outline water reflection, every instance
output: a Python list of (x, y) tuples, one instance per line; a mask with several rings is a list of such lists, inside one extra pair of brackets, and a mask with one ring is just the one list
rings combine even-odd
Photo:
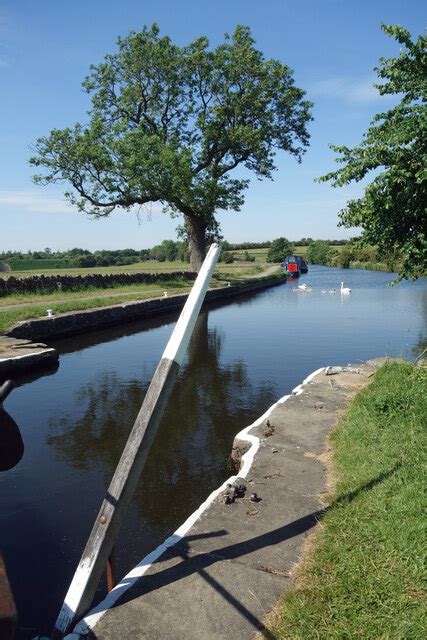
[[(137, 514), (137, 520), (150, 530), (170, 532), (180, 520), (185, 518), (228, 473), (227, 462), (234, 434), (244, 426), (254, 406), (267, 407), (275, 401), (274, 388), (262, 382), (255, 389), (248, 378), (246, 366), (242, 360), (224, 366), (221, 361), (224, 333), (216, 329), (208, 330), (208, 313), (204, 310), (198, 318), (189, 347), (187, 360), (182, 367), (154, 442), (133, 501)], [(81, 407), (81, 414), (77, 419), (73, 411), (52, 418), (49, 422), (48, 444), (54, 448), (61, 458), (78, 470), (92, 470), (98, 466), (108, 486), (149, 384), (132, 378), (124, 384), (116, 372), (105, 371), (95, 380), (82, 384), (75, 396), (75, 405)], [(131, 563), (122, 558), (122, 564), (130, 568)], [(124, 539), (120, 546), (123, 550), (126, 546)]]

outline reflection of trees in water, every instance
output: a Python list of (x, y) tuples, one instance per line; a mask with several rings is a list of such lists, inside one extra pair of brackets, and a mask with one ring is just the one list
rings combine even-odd
[[(234, 435), (274, 402), (274, 391), (269, 384), (256, 389), (250, 384), (244, 362), (234, 362), (226, 366), (220, 363), (223, 336), (215, 330), (208, 332), (207, 312), (202, 312), (197, 322), (189, 347), (188, 363), (183, 366), (170, 399), (141, 478), (135, 501), (142, 509), (141, 514), (153, 524), (159, 524), (169, 517), (179, 518), (189, 513), (189, 505), (197, 505), (227, 475), (227, 458), (230, 453)], [(76, 468), (88, 470), (101, 466), (107, 486), (116, 466), (148, 385), (148, 381), (123, 381), (117, 374), (105, 372), (97, 381), (83, 385), (75, 402), (84, 411), (78, 417), (70, 413), (55, 420), (55, 434), (50, 435), (48, 441), (67, 462)]]

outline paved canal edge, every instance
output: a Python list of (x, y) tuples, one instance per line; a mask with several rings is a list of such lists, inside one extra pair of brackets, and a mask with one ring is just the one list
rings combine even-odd
[[(327, 490), (326, 469), (323, 459), (328, 435), (355, 394), (368, 383), (375, 369), (382, 361), (373, 361), (346, 367), (326, 367), (312, 373), (288, 395), (281, 398), (253, 423), (238, 433), (234, 440), (233, 457), (240, 467), (237, 475), (232, 476), (213, 492), (179, 528), (126, 575), (110, 594), (81, 621), (67, 638), (72, 640), (89, 635), (100, 640), (109, 640), (132, 637), (172, 640), (204, 638), (217, 640), (233, 637), (249, 640), (262, 625), (262, 620), (284, 592), (292, 587), (292, 569), (300, 559), (305, 539), (321, 517), (323, 507), (321, 497)], [(230, 504), (226, 504), (227, 484), (244, 484), (246, 488), (245, 495), (237, 498)], [(249, 494), (256, 494), (257, 500), (252, 502)]]

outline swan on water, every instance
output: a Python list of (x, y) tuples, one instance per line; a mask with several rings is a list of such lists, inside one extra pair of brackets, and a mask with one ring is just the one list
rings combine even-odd
[(312, 292), (313, 290), (310, 286), (305, 283), (304, 284), (298, 285), (298, 287), (293, 289), (293, 291), (308, 292)]
[(351, 289), (347, 287), (344, 287), (344, 283), (342, 282), (341, 281), (341, 286), (340, 290), (342, 294), (349, 294), (351, 291)]

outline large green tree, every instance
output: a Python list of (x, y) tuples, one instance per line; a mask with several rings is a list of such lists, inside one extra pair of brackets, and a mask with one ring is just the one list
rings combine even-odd
[(151, 202), (158, 202), (173, 215), (183, 214), (193, 267), (198, 269), (206, 253), (205, 230), (215, 228), (215, 212), (228, 209), (239, 210), (249, 181), (242, 172), (232, 179), (231, 172), (240, 166), (254, 173), (258, 178), (271, 177), (276, 150), (286, 150), (300, 161), (309, 139), (306, 126), (310, 118), (310, 103), (304, 100), (304, 92), (295, 86), (291, 69), (278, 61), (265, 58), (255, 47), (249, 28), (238, 25), (233, 35), (215, 49), (210, 49), (207, 38), (201, 37), (184, 47), (177, 46), (167, 37), (160, 37), (158, 26), (153, 26), (118, 40), (118, 49), (97, 66), (92, 66), (90, 74), (83, 83), (85, 90), (92, 95), (92, 107), (88, 124), (60, 130), (56, 129), (36, 142), (36, 154), (30, 161), (32, 165), (43, 168), (43, 173), (35, 176), (35, 182), (45, 184), (64, 181), (74, 188), (66, 195), (79, 209), (95, 216), (106, 216), (118, 207), (125, 209)]
[(272, 241), (269, 249), (267, 255), (267, 262), (282, 262), (288, 254), (291, 254), (293, 250), (293, 246), (288, 239), (284, 237), (280, 237)]
[(380, 253), (387, 254), (394, 249), (400, 250), (402, 257), (402, 266), (399, 278), (415, 278), (426, 272), (427, 263), (425, 206), (427, 201), (426, 192), (426, 85), (427, 72), (426, 38), (421, 35), (415, 43), (407, 30), (399, 26), (382, 26), (384, 32), (398, 41), (402, 46), (399, 56), (394, 58), (381, 58), (379, 66), (375, 69), (382, 83), (376, 85), (381, 95), (394, 94), (402, 97), (398, 105), (386, 112), (376, 115), (360, 144), (352, 149), (345, 146), (330, 146), (333, 150), (342, 155), (337, 160), (343, 167), (320, 178), (320, 181), (332, 180), (333, 186), (340, 186), (359, 181), (372, 171), (377, 172), (361, 198), (350, 200), (340, 213), (341, 225), (347, 227), (363, 227), (362, 242), (378, 246)]

